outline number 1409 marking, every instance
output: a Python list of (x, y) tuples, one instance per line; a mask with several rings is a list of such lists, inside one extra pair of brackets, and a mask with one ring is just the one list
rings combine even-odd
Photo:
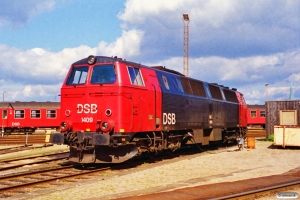
[(81, 120), (82, 118), (82, 122), (86, 123), (91, 122), (93, 122), (93, 117), (82, 117)]

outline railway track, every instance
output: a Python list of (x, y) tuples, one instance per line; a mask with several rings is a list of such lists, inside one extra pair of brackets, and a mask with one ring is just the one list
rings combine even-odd
[(34, 146), (31, 144), (27, 145), (24, 145), (9, 147), (1, 149), (0, 150), (0, 154), (2, 155), (11, 153), (20, 152), (26, 150), (36, 149), (48, 147), (49, 146), (53, 146), (53, 144), (46, 144), (39, 146)]
[(25, 172), (20, 174), (10, 174), (12, 175), (1, 176), (0, 187), (0, 198), (5, 198), (12, 197), (19, 194), (25, 192), (30, 191), (32, 192), (36, 187), (37, 191), (43, 184), (47, 183), (56, 182), (60, 182), (66, 179), (71, 178), (78, 177), (83, 178), (82, 175), (90, 175), (97, 172), (105, 171), (110, 169), (109, 167), (95, 168), (87, 169), (89, 168), (84, 169), (80, 167), (82, 165), (70, 165), (68, 166), (64, 166), (47, 169), (42, 169), (30, 172), (30, 171)]
[(35, 165), (44, 163), (51, 163), (51, 162), (63, 160), (68, 158), (68, 154), (70, 154), (65, 152), (63, 153), (59, 153), (43, 155), (26, 157), (9, 159), (1, 160), (0, 161), (0, 172), (2, 171), (15, 169), (26, 166), (27, 165)]
[(34, 191), (39, 190), (44, 187), (50, 187), (46, 184), (57, 184), (57, 182), (61, 182), (69, 178), (79, 177), (84, 178), (83, 176), (108, 169), (109, 168), (100, 167), (96, 165), (92, 167), (88, 165), (83, 166), (80, 164), (75, 164), (66, 160), (69, 156), (69, 152), (65, 152), (59, 153), (58, 152), (41, 155), (37, 155), (8, 159), (4, 159), (0, 160), (0, 198), (14, 198), (18, 195)]
[(286, 195), (284, 194), (291, 196), (288, 198), (294, 197), (295, 199), (295, 195), (299, 196), (300, 195), (296, 192), (289, 192), (292, 191), (299, 190), (300, 186), (300, 181), (295, 181), (287, 183), (281, 184), (280, 184), (263, 188), (254, 189), (243, 192), (240, 192), (235, 194), (222, 196), (213, 199), (216, 199), (214, 200), (228, 199), (232, 200), (237, 199), (241, 200), (252, 199), (259, 199), (268, 198), (266, 197), (277, 199), (275, 198), (280, 198), (280, 195)]

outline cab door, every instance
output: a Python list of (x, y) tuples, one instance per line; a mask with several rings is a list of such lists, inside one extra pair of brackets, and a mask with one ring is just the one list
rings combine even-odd
[(147, 127), (148, 131), (155, 131), (159, 129), (161, 124), (161, 92), (157, 78), (155, 73), (153, 72), (155, 71), (150, 71), (150, 73), (148, 76), (147, 84), (148, 92), (148, 96), (146, 99), (148, 108), (147, 123)]

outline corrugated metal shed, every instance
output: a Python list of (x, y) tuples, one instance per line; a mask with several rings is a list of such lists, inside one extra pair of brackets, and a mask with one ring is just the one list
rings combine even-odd
[(280, 123), (279, 111), (282, 110), (297, 110), (298, 114), (298, 124), (296, 125), (300, 125), (300, 117), (299, 119), (300, 113), (300, 100), (288, 100), (284, 101), (267, 101), (266, 104), (266, 133), (267, 137), (268, 137), (273, 134), (274, 134), (274, 126), (279, 125)]

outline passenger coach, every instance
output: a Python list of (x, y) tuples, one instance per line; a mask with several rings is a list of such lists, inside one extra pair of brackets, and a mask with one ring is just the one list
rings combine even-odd
[(21, 102), (17, 101), (15, 102), (4, 102), (0, 103), (0, 107), (1, 127), (4, 130), (5, 134), (9, 134), (13, 132), (33, 133), (38, 129), (60, 129), (60, 102)]

